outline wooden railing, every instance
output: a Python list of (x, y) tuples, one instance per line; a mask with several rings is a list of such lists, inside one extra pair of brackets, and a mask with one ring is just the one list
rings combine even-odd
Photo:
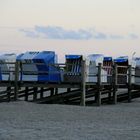
[[(61, 79), (65, 77), (62, 76), (66, 75), (67, 75), (70, 77), (74, 76), (73, 77), (73, 79), (69, 82), (68, 80), (67, 83), (70, 84), (74, 83), (79, 84), (81, 89), (81, 105), (85, 105), (86, 88), (87, 84), (86, 80), (87, 76), (90, 76), (97, 77), (97, 82), (95, 83), (90, 82), (89, 85), (95, 84), (95, 85), (98, 89), (97, 100), (99, 106), (101, 103), (101, 92), (102, 86), (107, 85), (108, 85), (111, 87), (113, 94), (113, 100), (115, 104), (117, 101), (117, 96), (116, 92), (118, 87), (122, 85), (124, 85), (128, 87), (128, 101), (131, 101), (131, 96), (132, 84), (134, 84), (132, 78), (135, 79), (136, 77), (140, 78), (140, 76), (132, 72), (137, 70), (130, 65), (128, 66), (119, 66), (115, 64), (111, 66), (101, 66), (103, 65), (99, 63), (98, 67), (97, 65), (98, 70), (97, 74), (93, 75), (87, 75), (86, 70), (86, 65), (85, 61), (82, 61), (80, 65), (79, 63), (79, 70), (77, 71), (76, 72), (70, 69), (73, 64), (48, 64), (48, 66), (56, 68), (56, 71), (49, 71), (51, 72), (45, 71), (23, 71), (23, 68), (22, 68), (24, 64), (29, 64), (30, 66), (30, 63), (22, 63), (18, 61), (16, 62), (0, 62), (0, 72), (1, 75), (7, 74), (10, 77), (6, 80), (0, 80), (0, 84), (2, 87), (2, 83), (8, 83), (7, 87), (10, 87), (9, 83), (11, 83), (11, 86), (14, 87), (14, 99), (16, 100), (18, 99), (18, 95), (19, 89), (21, 85), (21, 82), (25, 82), (19, 77), (24, 73), (28, 73), (26, 74), (32, 75), (33, 74), (38, 76), (40, 74), (46, 75), (51, 74), (58, 74), (62, 75)], [(111, 69), (112, 72), (108, 74), (104, 75), (101, 74), (102, 69), (108, 69), (106, 68)], [(102, 80), (102, 76), (111, 77), (111, 81), (106, 83), (103, 83)], [(4, 70), (2, 66), (3, 65), (11, 65), (13, 66), (8, 69)], [(45, 65), (46, 67), (46, 64), (37, 63), (33, 63), (38, 66)], [(119, 79), (119, 77), (123, 79), (124, 78), (125, 79), (124, 82), (120, 83)], [(60, 85), (61, 83), (63, 88), (63, 84), (65, 81), (62, 79), (61, 80), (59, 83)], [(79, 78), (79, 82), (78, 80), (75, 82), (75, 77), (78, 76)], [(123, 70), (121, 73), (119, 69), (124, 69), (124, 73)]]

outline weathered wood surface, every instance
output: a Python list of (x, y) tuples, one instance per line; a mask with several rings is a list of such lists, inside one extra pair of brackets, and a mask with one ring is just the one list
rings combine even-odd
[[(19, 62), (13, 63), (14, 65), (15, 63), (15, 71), (13, 71), (15, 74), (15, 80), (13, 81), (0, 81), (0, 87), (4, 87), (8, 88), (4, 91), (0, 91), (0, 100), (7, 101), (17, 100), (24, 97), (25, 102), (26, 101), (31, 101), (31, 99), (29, 100), (30, 95), (34, 95), (32, 101), (39, 102), (37, 103), (50, 102), (60, 102), (60, 103), (64, 102), (64, 103), (77, 101), (83, 106), (85, 106), (88, 98), (93, 98), (93, 102), (96, 102), (99, 107), (105, 99), (107, 97), (103, 96), (106, 94), (108, 99), (107, 103), (113, 101), (114, 105), (115, 104), (120, 100), (126, 100), (127, 97), (128, 102), (131, 102), (131, 99), (135, 97), (139, 97), (138, 93), (140, 88), (140, 84), (132, 84), (132, 69), (131, 65), (127, 66), (124, 67), (128, 69), (128, 73), (124, 75), (128, 77), (128, 81), (127, 83), (119, 84), (118, 81), (118, 76), (123, 76), (122, 74), (118, 74), (117, 69), (117, 65), (113, 65), (112, 69), (113, 69), (112, 79), (112, 83), (102, 83), (101, 80), (101, 72), (102, 66), (100, 63), (98, 66), (97, 83), (92, 83), (86, 82), (86, 68), (85, 61), (83, 61), (81, 66), (81, 81), (75, 83), (74, 81), (69, 83), (67, 82), (52, 83), (44, 82), (29, 82), (21, 81), (19, 80), (20, 66)], [(117, 89), (121, 89), (119, 88), (124, 88), (128, 90), (127, 95), (125, 93), (121, 95), (117, 95)], [(58, 93), (60, 87), (61, 88), (67, 89), (67, 92)], [(48, 91), (49, 91), (47, 97), (45, 97), (46, 93), (44, 93)], [(77, 90), (71, 90), (75, 88), (77, 88)], [(121, 66), (122, 68), (125, 66)], [(137, 92), (135, 91), (133, 90), (137, 90)], [(22, 89), (25, 88), (24, 90)]]

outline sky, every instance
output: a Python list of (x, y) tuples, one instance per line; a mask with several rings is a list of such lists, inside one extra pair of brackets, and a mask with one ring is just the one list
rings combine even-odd
[(129, 55), (131, 58), (134, 51), (138, 57), (140, 54), (140, 0), (0, 0), (0, 52), (14, 52), (33, 51), (50, 50), (55, 51), (58, 55), (60, 60), (63, 59), (65, 54), (81, 54), (85, 55), (97, 53), (102, 53), (105, 55), (117, 56), (122, 55)]

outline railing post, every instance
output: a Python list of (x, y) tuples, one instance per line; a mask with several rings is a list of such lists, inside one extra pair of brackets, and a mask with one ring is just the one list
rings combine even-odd
[(117, 96), (116, 92), (117, 88), (117, 65), (115, 63), (113, 66), (113, 103), (116, 104), (117, 102)]
[(131, 102), (131, 92), (132, 78), (132, 66), (130, 64), (128, 67), (128, 102)]
[(70, 92), (71, 90), (71, 88), (67, 88), (67, 92)]
[(97, 100), (97, 105), (100, 106), (101, 104), (101, 74), (102, 64), (100, 62), (98, 65), (98, 73), (97, 77), (98, 89), (98, 94), (97, 97), (98, 95)]
[(54, 88), (51, 88), (50, 93), (51, 96), (55, 95), (54, 94)]
[(59, 94), (58, 93), (58, 88), (55, 88), (55, 95)]
[(41, 89), (39, 90), (41, 90), (40, 94), (40, 98), (44, 98), (43, 97), (44, 88), (42, 86)]
[(14, 87), (15, 85), (14, 90), (14, 100), (16, 101), (18, 98), (18, 91), (19, 87), (18, 87), (19, 73), (19, 62), (17, 60), (15, 63), (15, 78)]
[(7, 101), (10, 102), (11, 100), (11, 87), (7, 87)]
[(34, 87), (33, 90), (34, 91), (33, 96), (33, 101), (36, 101), (37, 99), (37, 94), (38, 88), (36, 87)]
[(29, 88), (27, 87), (25, 87), (25, 101), (28, 101), (28, 94)]
[(79, 103), (83, 106), (85, 106), (85, 102), (86, 90), (86, 67), (85, 60), (82, 61), (81, 72), (81, 80), (82, 78), (81, 87), (82, 92), (81, 95), (81, 103)]

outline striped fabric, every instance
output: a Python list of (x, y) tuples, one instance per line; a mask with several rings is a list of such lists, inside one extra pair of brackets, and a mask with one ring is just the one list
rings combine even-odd
[[(0, 55), (0, 81), (10, 81), (8, 80), (13, 81), (15, 77), (13, 70), (15, 69), (15, 64), (11, 64), (14, 62), (16, 62), (16, 54), (12, 53), (10, 54), (4, 54)], [(9, 64), (6, 64), (7, 63)]]

